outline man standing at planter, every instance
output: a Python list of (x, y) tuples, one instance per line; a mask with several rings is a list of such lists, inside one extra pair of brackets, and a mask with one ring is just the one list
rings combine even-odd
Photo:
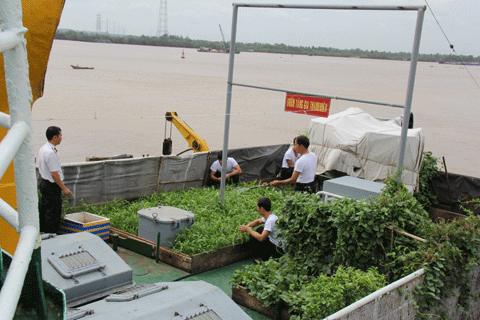
[(62, 142), (62, 132), (60, 128), (55, 126), (50, 126), (46, 131), (46, 137), (48, 141), (39, 149), (39, 168), (40, 180), (39, 187), (42, 197), (39, 205), (40, 221), (40, 232), (49, 233), (58, 233), (61, 221), (62, 205), (62, 201), (61, 196), (62, 192), (69, 197), (72, 193), (63, 183), (64, 176), (62, 171), (60, 159), (56, 147)]
[(317, 159), (316, 155), (308, 150), (309, 144), (310, 146), (309, 139), (305, 136), (298, 136), (294, 141), (294, 145), (293, 149), (302, 156), (295, 162), (294, 170), (291, 178), (284, 180), (278, 180), (271, 182), (271, 185), (274, 186), (285, 184), (291, 184), (295, 183), (295, 191), (315, 193), (315, 176), (317, 163)]
[[(263, 217), (253, 221), (246, 225), (239, 225), (239, 231), (244, 232), (248, 232), (250, 235), (250, 241), (253, 251), (258, 255), (257, 262), (268, 260), (271, 257), (278, 257), (282, 255), (283, 251), (282, 249), (283, 245), (277, 237), (278, 231), (275, 227), (275, 223), (278, 218), (275, 214), (271, 213), (271, 200), (268, 198), (260, 198), (257, 202), (257, 211)], [(252, 228), (264, 223), (264, 227), (258, 227), (255, 232)]]

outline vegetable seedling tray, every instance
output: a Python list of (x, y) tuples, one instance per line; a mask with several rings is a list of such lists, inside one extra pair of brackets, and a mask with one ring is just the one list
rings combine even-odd
[(190, 256), (182, 253), (174, 252), (170, 249), (165, 247), (159, 246), (154, 242), (142, 238), (114, 228), (110, 228), (110, 234), (114, 248), (117, 245), (132, 251), (168, 264), (190, 273), (197, 273), (222, 267), (238, 261), (244, 260), (252, 256), (251, 250), (246, 250), (243, 244), (237, 244), (225, 247), (215, 251), (198, 254)]

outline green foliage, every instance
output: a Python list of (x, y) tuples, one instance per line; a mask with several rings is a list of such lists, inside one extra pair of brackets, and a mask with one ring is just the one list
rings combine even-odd
[(290, 306), (289, 312), (292, 314), (291, 320), (312, 319), (316, 319), (320, 320), (355, 302), (386, 285), (385, 277), (378, 272), (375, 268), (371, 268), (366, 272), (361, 271), (352, 267), (346, 268), (341, 265), (331, 277), (324, 274), (309, 283), (298, 292), (288, 291), (282, 296), (284, 301)]
[(287, 292), (297, 292), (307, 283), (313, 279), (308, 273), (307, 268), (291, 259), (287, 255), (279, 259), (272, 259), (257, 265), (252, 265), (246, 266), (244, 270), (236, 270), (231, 281), (232, 285), (238, 285), (248, 289), (251, 295), (261, 300), (264, 306), (274, 305), (283, 301), (282, 297)]
[(304, 193), (295, 193), (286, 197), (281, 217), (276, 224), (281, 231), (280, 235), (288, 245), (284, 249), (287, 254), (292, 257), (295, 261), (304, 265), (309, 269), (309, 273), (313, 275), (317, 275), (329, 268), (330, 264), (329, 257), (333, 256), (333, 245), (336, 240), (336, 231), (329, 219), (334, 208), (332, 205), (323, 202), (319, 196)]
[(241, 184), (239, 185), (227, 185), (225, 195), (225, 202), (221, 203), (218, 189), (212, 188), (195, 188), (167, 193), (158, 193), (130, 202), (121, 200), (97, 206), (90, 206), (82, 205), (76, 208), (70, 208), (66, 205), (65, 212), (71, 212), (86, 211), (101, 216), (109, 218), (112, 227), (136, 235), (138, 234), (138, 225), (139, 221), (137, 212), (143, 208), (155, 207), (159, 205), (176, 207), (184, 210), (191, 211), (195, 214), (195, 222), (189, 229), (185, 229), (178, 233), (173, 250), (184, 254), (191, 255), (212, 251), (231, 245), (244, 242), (248, 239), (248, 233), (243, 233), (238, 230), (239, 225), (248, 223), (260, 217), (256, 209), (257, 199), (263, 197), (269, 197), (272, 202), (272, 210), (275, 214), (283, 206), (284, 196), (277, 188), (267, 187), (257, 188), (246, 191), (241, 187), (252, 187), (254, 184)]
[(427, 212), (429, 212), (432, 206), (438, 204), (438, 201), (433, 191), (432, 184), (432, 179), (437, 178), (439, 170), (437, 166), (438, 159), (431, 154), (433, 153), (429, 151), (423, 153), (423, 159), (421, 167), (419, 174), (419, 186), (418, 190), (415, 194), (416, 199), (421, 203)]
[[(469, 210), (465, 211), (470, 216), (453, 222), (435, 224), (428, 218), (428, 214), (417, 200), (396, 178), (392, 177), (375, 201), (358, 201), (346, 198), (335, 200), (327, 204), (320, 201), (317, 196), (297, 193), (287, 196), (281, 216), (277, 223), (287, 244), (285, 250), (289, 260), (298, 266), (294, 267), (305, 273), (294, 272), (304, 275), (306, 280), (318, 277), (326, 277), (326, 271), (349, 267), (368, 272), (374, 265), (388, 282), (393, 282), (423, 267), (425, 271), (425, 281), (415, 289), (415, 304), (421, 318), (433, 313), (445, 320), (448, 311), (442, 304), (446, 298), (458, 295), (459, 307), (454, 311), (468, 314), (468, 301), (472, 298), (471, 289), (472, 280), (470, 273), (479, 260), (480, 238), (480, 220)], [(255, 296), (266, 303), (286, 302), (294, 313), (303, 319), (314, 319), (314, 315), (320, 313), (319, 309), (328, 309), (327, 315), (342, 307), (335, 300), (341, 295), (338, 288), (324, 294), (306, 293), (302, 290), (297, 294), (297, 289), (290, 295), (286, 293), (278, 297), (271, 292), (291, 286), (297, 288), (299, 284), (291, 285), (283, 274), (280, 279), (274, 278), (275, 283), (274, 287), (269, 287), (272, 283), (265, 280), (259, 285), (254, 287)], [(388, 228), (407, 232), (427, 240), (422, 242), (400, 234)], [(254, 270), (262, 276), (271, 271), (263, 270), (261, 266), (256, 266)], [(313, 289), (332, 288), (325, 283)], [(251, 284), (244, 281), (245, 288), (252, 290)], [(242, 279), (242, 272), (238, 271), (235, 279)], [(309, 282), (305, 282), (301, 287), (310, 288)], [(252, 283), (257, 278), (248, 276)], [(357, 283), (352, 281), (352, 285), (360, 287)]]
[(249, 290), (249, 294), (262, 301), (264, 306), (286, 303), (293, 319), (321, 319), (377, 290), (386, 284), (385, 277), (379, 274), (377, 270), (372, 268), (365, 272), (351, 268), (340, 267), (332, 277), (322, 274), (317, 277), (311, 276), (305, 266), (287, 256), (277, 259), (271, 259), (258, 265), (246, 266), (245, 270), (236, 270), (231, 281), (235, 286), (241, 286)]
[(335, 263), (355, 267), (362, 270), (366, 270), (373, 266), (378, 266), (383, 273), (387, 275), (389, 281), (397, 280), (402, 274), (401, 266), (397, 264), (396, 257), (399, 253), (413, 251), (419, 245), (417, 241), (399, 234), (386, 227), (390, 227), (422, 237), (426, 236), (422, 227), (431, 223), (424, 209), (402, 184), (398, 182), (393, 177), (386, 181), (386, 186), (379, 197), (374, 201), (358, 201), (346, 198), (340, 199), (332, 203), (333, 208), (331, 220), (337, 231), (337, 237), (334, 251)]
[(421, 310), (432, 310), (439, 314), (447, 312), (442, 306), (438, 306), (436, 302), (458, 295), (458, 303), (460, 307), (460, 311), (468, 312), (468, 300), (472, 298), (471, 291), (471, 285), (475, 282), (470, 273), (473, 267), (477, 266), (480, 257), (479, 253), (480, 243), (480, 220), (475, 216), (472, 215), (449, 223), (440, 222), (431, 226), (430, 237), (428, 237), (428, 242), (422, 244), (421, 248), (417, 251), (415, 259), (418, 263), (424, 260), (423, 267), (425, 270), (425, 279), (423, 283), (415, 288), (415, 292), (418, 298), (418, 305)]

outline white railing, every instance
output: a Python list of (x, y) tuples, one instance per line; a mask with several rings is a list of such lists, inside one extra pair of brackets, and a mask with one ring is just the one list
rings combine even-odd
[(10, 114), (0, 113), (0, 125), (9, 130), (5, 137), (0, 143), (0, 180), (13, 160), (14, 166), (18, 212), (3, 200), (0, 198), (0, 215), (21, 235), (18, 244), (0, 293), (0, 320), (13, 319), (33, 251), (39, 247), (39, 230), (38, 207), (31, 119), (32, 90), (30, 86), (25, 34), (27, 30), (22, 23), (22, 8), (20, 0), (1, 0), (0, 5), (1, 20), (0, 43), (0, 49), (3, 53), (7, 94)]

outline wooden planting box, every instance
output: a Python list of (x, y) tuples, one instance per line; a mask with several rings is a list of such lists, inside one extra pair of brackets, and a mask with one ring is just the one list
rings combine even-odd
[(239, 261), (246, 259), (251, 256), (251, 251), (245, 250), (241, 244), (238, 244), (225, 247), (213, 252), (209, 252), (190, 256), (181, 253), (177, 253), (166, 247), (159, 246), (155, 243), (150, 241), (114, 228), (110, 228), (110, 234), (114, 247), (117, 245), (143, 255), (163, 262), (190, 273), (196, 273), (218, 268)]
[(432, 207), (430, 211), (429, 216), (432, 221), (437, 222), (437, 220), (442, 219), (446, 221), (444, 222), (449, 222), (460, 219), (468, 216), (461, 214), (446, 210), (434, 207)]
[(291, 316), (288, 311), (288, 308), (284, 306), (279, 307), (271, 306), (265, 307), (260, 300), (254, 297), (249, 294), (248, 290), (240, 286), (232, 287), (232, 300), (241, 305), (265, 315), (270, 318), (275, 319), (275, 312), (279, 313), (279, 317), (276, 319), (284, 320), (288, 320)]

